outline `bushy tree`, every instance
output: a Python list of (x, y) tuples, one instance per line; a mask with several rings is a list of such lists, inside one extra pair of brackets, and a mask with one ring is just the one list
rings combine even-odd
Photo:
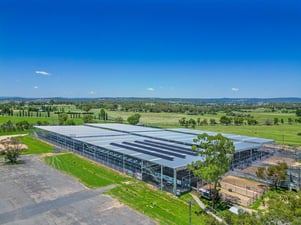
[(189, 120), (189, 125), (193, 128), (195, 128), (196, 124), (196, 121), (192, 118), (190, 119)]
[(179, 123), (181, 126), (185, 126), (186, 122), (186, 118), (184, 117), (182, 117), (179, 121)]
[(138, 124), (140, 120), (141, 115), (139, 114), (135, 114), (130, 116), (127, 118), (128, 123), (134, 125)]
[(244, 123), (244, 119), (245, 118), (236, 116), (235, 118), (234, 116), (234, 124), (237, 125), (242, 125)]
[(83, 117), (84, 124), (85, 123), (92, 123), (93, 121), (93, 115), (91, 114), (85, 114)]
[(254, 125), (258, 124), (258, 121), (257, 120), (252, 118), (248, 118), (247, 121), (248, 125)]
[(266, 123), (264, 124), (269, 126), (273, 124), (273, 122), (269, 119), (268, 119), (264, 122)]
[(270, 166), (266, 168), (262, 167), (258, 167), (256, 173), (257, 177), (264, 179), (270, 180), (273, 184), (276, 189), (280, 184), (280, 182), (285, 181), (288, 167), (287, 163), (283, 162), (280, 162), (276, 165), (270, 165)]
[(121, 117), (116, 117), (115, 120), (115, 122), (119, 123), (123, 123), (123, 118)]
[(215, 119), (210, 119), (210, 125), (216, 125), (217, 123)]
[(67, 119), (65, 123), (65, 125), (76, 125), (73, 119)]
[(24, 149), (21, 143), (16, 139), (12, 139), (8, 142), (4, 143), (4, 148), (5, 159), (9, 161), (10, 163), (15, 164), (16, 164), (19, 157), (21, 153)]
[(230, 125), (232, 122), (232, 118), (226, 116), (222, 116), (220, 119), (220, 123), (226, 125)]

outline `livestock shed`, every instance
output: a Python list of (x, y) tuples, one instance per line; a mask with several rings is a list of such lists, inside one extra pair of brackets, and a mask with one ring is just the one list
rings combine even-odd
[[(192, 151), (193, 140), (197, 134), (206, 133), (213, 135), (217, 133), (195, 130), (178, 128), (174, 129), (164, 129), (124, 124), (118, 124), (109, 123), (105, 124), (88, 124), (76, 126), (35, 126), (35, 135), (39, 138), (51, 143), (61, 148), (66, 149), (117, 170), (126, 173), (156, 186), (160, 189), (178, 195), (186, 192), (197, 186), (198, 181), (187, 168), (187, 165), (198, 160), (203, 160), (196, 152)], [(268, 153), (262, 149), (263, 144), (273, 142), (273, 140), (226, 134), (222, 134), (232, 140), (236, 151), (233, 157), (232, 169), (260, 158)]]

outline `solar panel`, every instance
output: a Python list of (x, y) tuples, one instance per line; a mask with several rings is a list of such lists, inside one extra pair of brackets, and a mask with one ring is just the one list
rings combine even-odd
[(169, 147), (171, 146), (164, 145), (164, 143), (161, 143), (163, 144), (156, 142), (158, 143), (154, 143), (148, 142), (146, 139), (144, 142), (140, 141), (134, 141), (137, 143), (151, 146), (156, 147), (163, 148), (168, 150), (182, 153), (195, 156), (199, 155), (196, 153), (198, 152), (194, 152), (190, 150), (185, 150), (185, 148), (175, 146)]
[(163, 146), (165, 146), (178, 149), (178, 148), (182, 150), (185, 150), (191, 153), (195, 153), (191, 150), (193, 149), (182, 147), (177, 147), (171, 144), (169, 144), (153, 141), (149, 140), (145, 140), (143, 141), (147, 142), (160, 145)]
[[(147, 146), (139, 144), (127, 142), (121, 142), (124, 144), (133, 146), (145, 149), (152, 151), (154, 151), (162, 153), (177, 156), (175, 157), (185, 158), (186, 156), (185, 154), (177, 153), (178, 152), (173, 152), (165, 150), (164, 150), (157, 148)], [(143, 142), (141, 143), (143, 144)]]
[(137, 152), (143, 153), (146, 154), (151, 155), (162, 158), (162, 159), (173, 160), (174, 158), (174, 157), (169, 155), (163, 154), (158, 153), (153, 151), (145, 150), (133, 147), (121, 144), (114, 143), (110, 143), (110, 145), (116, 146), (122, 148), (130, 150)]

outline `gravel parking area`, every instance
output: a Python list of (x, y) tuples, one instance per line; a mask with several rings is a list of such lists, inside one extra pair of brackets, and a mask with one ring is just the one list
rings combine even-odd
[(23, 164), (13, 165), (3, 165), (3, 159), (0, 159), (0, 225), (4, 224), (15, 225), (20, 224), (24, 225), (39, 224), (60, 224), (72, 225), (81, 224), (110, 225), (123, 224), (152, 225), (157, 224), (145, 216), (142, 215), (107, 195), (103, 195), (102, 192), (114, 187), (114, 185), (94, 190), (88, 189), (74, 179), (67, 175), (63, 174), (44, 164), (43, 160), (37, 156), (22, 156)]

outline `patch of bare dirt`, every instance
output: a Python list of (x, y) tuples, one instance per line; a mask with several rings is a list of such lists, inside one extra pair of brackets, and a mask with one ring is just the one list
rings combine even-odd
[(115, 208), (120, 208), (124, 207), (124, 204), (120, 203), (118, 200), (114, 199), (112, 199), (112, 201), (105, 202), (104, 205), (103, 203), (99, 209), (99, 212), (102, 212), (117, 209)]
[(273, 156), (263, 161), (263, 163), (269, 164), (272, 165), (277, 165), (278, 163), (285, 162), (290, 166), (292, 166), (296, 164), (297, 163), (296, 160), (291, 158), (279, 156)]
[(24, 136), (28, 134), (21, 134), (19, 135), (10, 135), (0, 136), (0, 151), (4, 151), (7, 147), (14, 147), (19, 149), (24, 150), (28, 149), (28, 146), (24, 144), (18, 143), (19, 144), (15, 144), (12, 140), (12, 138), (20, 136)]

